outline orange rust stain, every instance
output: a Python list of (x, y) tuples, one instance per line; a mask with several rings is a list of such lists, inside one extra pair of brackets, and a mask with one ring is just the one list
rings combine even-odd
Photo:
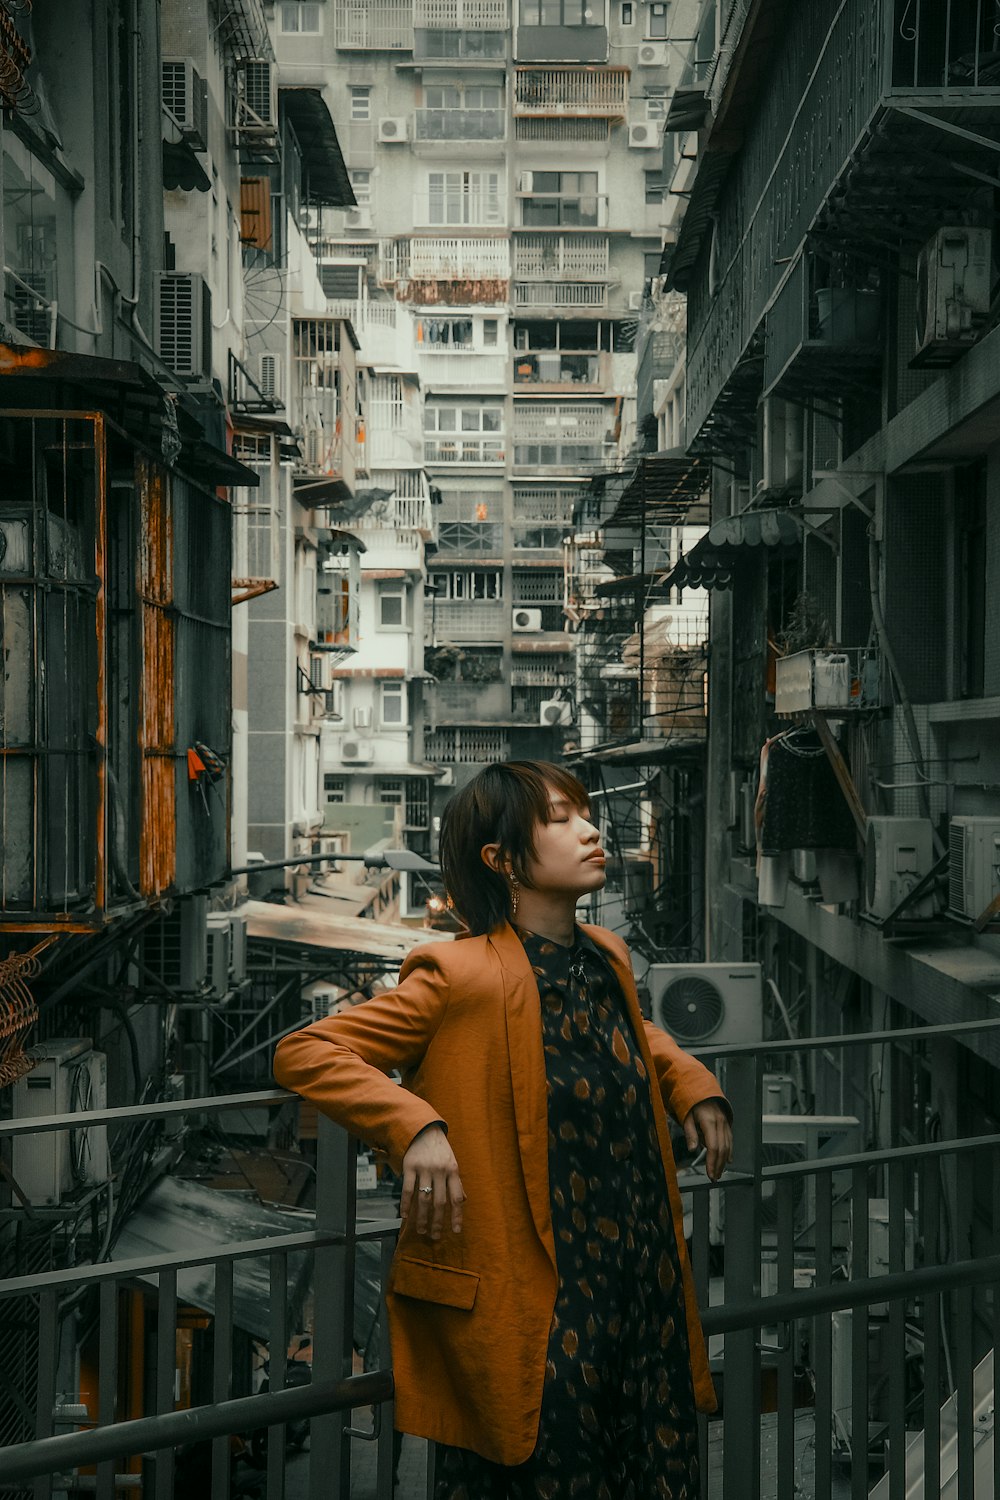
[(52, 351), (34, 348), (24, 348), (0, 344), (0, 373), (14, 373), (20, 370), (44, 369), (53, 361), (54, 356)]
[(141, 882), (144, 895), (153, 896), (166, 890), (174, 881), (176, 869), (176, 798), (174, 728), (175, 632), (172, 615), (173, 537), (170, 484), (163, 470), (145, 457), (137, 458), (137, 484), (140, 496), (141, 536), (139, 566), (144, 668), (140, 730), (142, 757), (142, 821)]

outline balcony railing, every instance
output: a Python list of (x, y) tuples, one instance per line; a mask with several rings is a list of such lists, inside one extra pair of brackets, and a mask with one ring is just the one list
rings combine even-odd
[[(699, 1437), (704, 1500), (772, 1500), (806, 1493), (813, 1500), (858, 1496), (993, 1494), (991, 1479), (977, 1486), (973, 1470), (995, 1473), (992, 1361), (1000, 1283), (999, 1135), (905, 1143), (886, 1134), (895, 1110), (867, 1123), (868, 1077), (887, 1053), (906, 1065), (927, 1045), (992, 1046), (1000, 1021), (995, 1020), (714, 1048), (703, 1056), (721, 1070), (738, 1125), (734, 1166), (717, 1185), (690, 1167), (680, 1172), (692, 1266), (725, 1419), (700, 1418)], [(18, 1431), (2, 1453), (5, 1486), (32, 1485), (36, 1500), (47, 1500), (68, 1473), (103, 1500), (137, 1484), (140, 1457), (147, 1459), (141, 1489), (154, 1500), (173, 1500), (176, 1447), (198, 1440), (210, 1445), (211, 1500), (230, 1500), (230, 1436), (267, 1427), (266, 1500), (284, 1495), (286, 1423), (311, 1418), (308, 1494), (346, 1500), (351, 1493), (351, 1437), (375, 1437), (379, 1500), (392, 1495), (391, 1378), (384, 1306), (378, 1314), (378, 1370), (350, 1377), (356, 1256), (365, 1245), (379, 1245), (377, 1280), (383, 1292), (398, 1219), (358, 1219), (353, 1143), (323, 1116), (319, 1117), (315, 1218), (304, 1231), (107, 1262), (10, 1275), (0, 1286), (5, 1325), (22, 1324), (37, 1349), (15, 1387)], [(247, 1383), (234, 1316), (234, 1281), (256, 1261), (270, 1349), (285, 1351), (289, 1344), (290, 1259), (306, 1252), (313, 1256), (313, 1345), (311, 1385), (285, 1390), (283, 1359), (271, 1363), (269, 1395), (236, 1396)], [(210, 1400), (177, 1411), (176, 1365), (185, 1272), (196, 1271), (211, 1333)], [(95, 1302), (99, 1329), (87, 1418), (62, 1406), (60, 1353), (72, 1325), (60, 1315), (89, 1292)], [(427, 735), (427, 758), (448, 765), (504, 759), (511, 745), (504, 729), (444, 727)], [(147, 1128), (185, 1117), (279, 1107), (292, 1096), (276, 1090), (140, 1106)], [(151, 1372), (146, 1393), (120, 1362), (122, 1292), (155, 1277), (137, 1365)], [(0, 1140), (65, 1133), (67, 1116), (0, 1122)], [(75, 1130), (134, 1124), (135, 1109), (74, 1113)], [(858, 1116), (813, 1113), (821, 1089), (855, 1103)], [(348, 1410), (376, 1404), (383, 1419), (370, 1434), (348, 1426)], [(761, 1110), (766, 1073), (779, 1097), (780, 1114)], [(869, 1127), (883, 1132), (869, 1151)]]
[(507, 30), (510, 24), (509, 0), (414, 0), (412, 10), (414, 27), (423, 30), (458, 30), (500, 32)]
[(335, 11), (336, 45), (341, 50), (380, 50), (389, 51), (410, 50), (413, 46), (413, 8), (409, 0), (336, 0)]
[(599, 388), (604, 384), (607, 374), (607, 365), (599, 352), (579, 353), (564, 351), (548, 351), (530, 352), (526, 351), (515, 355), (513, 363), (513, 381), (516, 386), (549, 386), (580, 385)]
[(380, 279), (392, 282), (401, 280), (426, 281), (459, 281), (464, 280), (506, 282), (510, 275), (509, 239), (485, 235), (480, 237), (442, 236), (416, 237), (385, 242), (380, 259)]
[(439, 554), (449, 553), (463, 556), (501, 558), (503, 554), (503, 526), (498, 522), (471, 522), (455, 520), (441, 520), (437, 542)]
[(441, 142), (446, 141), (504, 141), (506, 134), (506, 112), (501, 109), (423, 108), (414, 112), (414, 140), (419, 141)]
[(622, 67), (530, 67), (515, 69), (514, 116), (581, 116), (625, 118), (627, 114), (629, 69)]
[(433, 627), (438, 642), (470, 643), (481, 642), (503, 642), (510, 620), (510, 605), (504, 601), (488, 600), (466, 601), (436, 600), (432, 607)]
[(533, 282), (514, 282), (513, 299), (515, 307), (519, 309), (536, 308), (557, 308), (561, 307), (601, 309), (607, 306), (608, 290), (607, 283), (537, 281)]
[(585, 281), (607, 277), (609, 266), (609, 242), (607, 236), (582, 234), (570, 236), (528, 233), (517, 236), (514, 252), (514, 275), (521, 281), (534, 280), (547, 281), (558, 277)]
[(506, 458), (504, 440), (499, 437), (425, 437), (424, 452), (425, 462), (430, 465), (447, 464), (502, 464)]
[(497, 720), (509, 718), (511, 713), (510, 692), (504, 683), (479, 685), (472, 683), (437, 683), (433, 690), (431, 707), (435, 722), (440, 724), (459, 723), (471, 724), (478, 720)]

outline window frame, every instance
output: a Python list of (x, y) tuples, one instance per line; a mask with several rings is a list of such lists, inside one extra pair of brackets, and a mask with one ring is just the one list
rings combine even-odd
[(645, 39), (650, 40), (666, 41), (669, 35), (670, 11), (668, 0), (651, 0), (646, 9)]
[[(408, 727), (409, 721), (407, 685), (403, 679), (388, 679), (380, 682), (378, 698), (379, 724), (381, 729), (403, 729)], [(399, 719), (387, 715), (387, 701), (391, 698), (398, 700)]]
[[(409, 612), (408, 587), (405, 579), (385, 579), (378, 581), (376, 626), (377, 630), (389, 632), (406, 632), (409, 628)], [(385, 621), (383, 613), (383, 606), (389, 599), (398, 599), (400, 604), (400, 621)]]
[[(278, 28), (280, 35), (299, 36), (323, 36), (323, 7), (319, 0), (279, 0)], [(286, 16), (298, 13), (300, 17), (307, 11), (315, 14), (316, 27), (304, 27), (300, 24), (293, 27), (286, 26)]]
[(373, 89), (372, 85), (354, 84), (348, 84), (349, 116), (350, 123), (367, 123), (372, 121), (372, 97)]

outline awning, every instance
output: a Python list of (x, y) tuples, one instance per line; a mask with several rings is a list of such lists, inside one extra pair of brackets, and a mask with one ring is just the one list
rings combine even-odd
[(329, 911), (330, 901), (322, 897), (307, 898), (304, 902), (279, 904), (250, 901), (242, 908), (248, 915), (248, 934), (250, 938), (374, 957), (401, 963), (414, 948), (424, 943), (451, 940), (451, 935), (425, 929), (349, 916)]
[(748, 512), (714, 522), (706, 536), (661, 579), (662, 588), (727, 588), (731, 585), (736, 564), (749, 549), (764, 548), (791, 556), (801, 544), (802, 534), (800, 519), (787, 510), (765, 510)]
[(572, 764), (580, 765), (595, 764), (617, 767), (664, 764), (670, 761), (693, 756), (704, 758), (706, 751), (706, 740), (703, 732), (685, 737), (673, 732), (669, 738), (638, 740), (618, 745), (602, 746), (583, 752), (572, 758)]
[(356, 201), (332, 117), (321, 90), (314, 87), (282, 87), (278, 88), (280, 107), (293, 129), (301, 151), (306, 184), (306, 197), (309, 202), (330, 207), (354, 207)]
[[(244, 1241), (312, 1231), (315, 1222), (312, 1214), (263, 1206), (252, 1194), (214, 1190), (194, 1181), (168, 1176), (160, 1180), (128, 1220), (115, 1246), (112, 1262), (161, 1259), (167, 1256), (206, 1253)], [(233, 1318), (236, 1326), (265, 1342), (269, 1336), (270, 1292), (268, 1256), (233, 1261)], [(215, 1275), (212, 1263), (177, 1271), (177, 1300), (215, 1314)], [(304, 1289), (308, 1266), (308, 1251), (296, 1251), (288, 1255), (288, 1292), (293, 1306)], [(138, 1272), (136, 1279), (157, 1284), (156, 1272)]]
[(604, 524), (611, 528), (640, 523), (644, 517), (647, 523), (668, 524), (692, 523), (695, 519), (691, 512), (705, 503), (710, 481), (710, 468), (708, 464), (680, 448), (641, 457), (614, 510)]
[(177, 132), (171, 130), (170, 139), (165, 135), (162, 145), (163, 188), (168, 191), (173, 190), (207, 192), (211, 187), (211, 181), (193, 147)]
[(710, 110), (710, 104), (704, 86), (700, 84), (675, 88), (664, 123), (664, 132), (682, 132), (700, 129), (704, 125)]

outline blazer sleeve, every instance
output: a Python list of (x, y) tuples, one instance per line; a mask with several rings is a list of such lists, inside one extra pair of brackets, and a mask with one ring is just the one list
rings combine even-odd
[(666, 1107), (678, 1122), (682, 1122), (695, 1104), (717, 1098), (732, 1119), (732, 1111), (714, 1074), (701, 1062), (685, 1053), (665, 1030), (644, 1019), (644, 1026), (658, 1081)]
[(273, 1067), (276, 1082), (315, 1103), (319, 1110), (370, 1145), (385, 1150), (394, 1169), (398, 1170), (409, 1144), (420, 1131), (432, 1123), (446, 1123), (431, 1105), (385, 1075), (395, 1069), (405, 1074), (418, 1067), (442, 1019), (448, 1003), (448, 980), (432, 950), (415, 950), (403, 964), (397, 988), (338, 1015), (314, 1023), (285, 1037), (277, 1046)]

